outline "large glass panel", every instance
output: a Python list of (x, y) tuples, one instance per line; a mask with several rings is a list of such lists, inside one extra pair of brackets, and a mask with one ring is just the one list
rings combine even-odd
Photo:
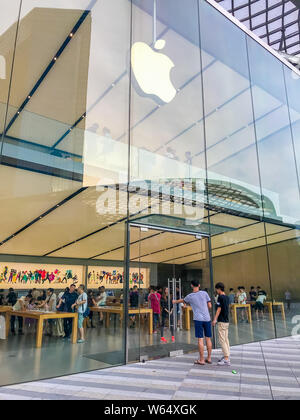
[[(67, 0), (24, 0), (22, 4), (7, 122), (5, 132), (3, 156), (10, 166), (1, 166), (2, 178), (6, 181), (1, 184), (1, 219), (6, 221), (1, 232), (1, 254), (11, 254), (10, 261), (16, 263), (24, 255), (33, 264), (68, 264), (84, 266), (82, 279), (76, 281), (76, 288), (82, 282), (92, 290), (89, 303), (93, 307), (93, 328), (86, 329), (85, 342), (74, 344), (56, 337), (44, 337), (41, 349), (35, 349), (35, 328), (24, 328), (22, 337), (9, 334), (8, 340), (1, 340), (1, 362), (9, 367), (5, 375), (1, 375), (2, 383), (8, 383), (62, 375), (124, 363), (125, 357), (123, 319), (120, 298), (124, 284), (124, 249), (127, 202), (126, 186), (128, 167), (127, 163), (128, 147), (127, 134), (120, 139), (128, 126), (129, 104), (129, 82), (127, 62), (130, 40), (131, 3), (123, 0)], [(25, 292), (21, 283), (16, 282), (13, 286), (20, 297)], [(52, 286), (49, 281), (31, 286), (44, 289)], [(116, 315), (111, 309), (117, 302), (119, 311)], [(25, 376), (23, 367), (34, 366), (35, 370), (27, 369)], [(59, 364), (52, 361), (59, 354)], [(56, 294), (67, 286), (64, 282)], [(113, 283), (123, 275), (122, 282)], [(107, 311), (102, 310), (103, 304), (109, 307)], [(95, 282), (89, 282), (95, 274)]]
[[(206, 168), (203, 153), (204, 143), (201, 68), (201, 61), (199, 45), (199, 33), (198, 0), (189, 0), (184, 2), (176, 0), (133, 0), (133, 14), (131, 64), (132, 87), (131, 91), (130, 140), (131, 150), (130, 173), (130, 193), (129, 210), (131, 219), (147, 217), (151, 224), (199, 232), (208, 230), (207, 212), (204, 204)], [(160, 347), (160, 333), (151, 338), (153, 346), (152, 356), (156, 354), (157, 349), (165, 354)], [(170, 263), (161, 284), (167, 286), (167, 277), (172, 278), (178, 276)], [(203, 67), (208, 68), (212, 62), (212, 57), (207, 53), (203, 58)], [(172, 234), (165, 245), (163, 238), (169, 235), (160, 235), (162, 248), (169, 247)], [(143, 246), (147, 246), (147, 241), (141, 241), (141, 255), (144, 255)], [(142, 343), (146, 343), (143, 337)]]
[(297, 164), (298, 176), (299, 178), (300, 170), (300, 109), (298, 97), (299, 92), (300, 88), (300, 76), (296, 72), (285, 66), (284, 67), (284, 73), (287, 93), (289, 110), (290, 117), (292, 128), (292, 133), (294, 144)]
[(1, 145), (0, 156), (2, 153), (2, 140), (6, 116), (10, 82), (13, 62), (18, 25), (18, 20), (20, 4), (20, 0), (13, 0), (8, 3), (4, 0), (0, 0), (1, 11), (0, 22), (0, 133)]
[[(227, 293), (234, 295), (232, 305), (232, 321), (230, 327), (230, 340), (232, 344), (250, 342), (274, 337), (274, 326), (272, 322), (261, 325), (257, 323), (253, 307), (253, 300), (250, 296), (250, 291), (261, 287), (271, 296), (265, 239), (264, 225), (261, 221), (263, 213), (255, 136), (245, 33), (204, 1), (200, 1), (200, 16), (201, 50), (205, 57), (208, 53), (213, 60), (207, 69), (203, 68), (203, 80), (207, 170), (208, 182), (207, 186), (211, 225), (219, 225), (227, 227), (227, 231), (216, 234), (212, 231), (211, 236), (213, 275), (214, 283), (224, 282)], [(243, 287), (247, 295), (246, 300), (241, 306), (242, 294), (239, 287)], [(273, 208), (270, 202), (267, 209), (272, 214)], [(219, 29), (211, 32), (211, 27)], [(235, 323), (235, 313), (237, 313), (237, 319)]]
[[(292, 94), (290, 110), (288, 106), (286, 88), (290, 91), (294, 75), (286, 70), (286, 86), (284, 76), (284, 65), (267, 51), (261, 48), (255, 41), (248, 39), (250, 70), (253, 89), (253, 97), (260, 169), (263, 193), (272, 201), (275, 211), (275, 215), (270, 217), (265, 213), (269, 223), (265, 224), (267, 237), (270, 271), (273, 296), (273, 302), (268, 303), (269, 319), (275, 318), (277, 336), (283, 336), (290, 335), (293, 328), (294, 315), (298, 312), (293, 313), (288, 302), (288, 296), (295, 300), (295, 312), (299, 298), (299, 287), (296, 277), (297, 267), (300, 255), (298, 240), (299, 233), (298, 227), (300, 216), (299, 181), (298, 179), (293, 140), (297, 145), (297, 129), (298, 111)], [(286, 308), (287, 316), (283, 313)], [(284, 309), (285, 300), (287, 301)], [(292, 122), (292, 131), (290, 122)]]

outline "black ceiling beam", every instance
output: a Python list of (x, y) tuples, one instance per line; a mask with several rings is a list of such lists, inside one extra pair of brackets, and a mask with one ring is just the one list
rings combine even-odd
[(15, 114), (10, 121), (5, 129), (4, 134), (6, 135), (21, 113), (25, 108), (31, 99), (45, 79), (50, 72), (54, 66), (56, 62), (62, 54), (71, 41), (78, 30), (86, 19), (90, 12), (90, 10), (85, 10), (73, 28), (70, 32), (67, 37), (54, 56), (51, 61), (47, 66), (43, 73), (33, 87)]
[(89, 187), (83, 187), (78, 190), (46, 211), (39, 216), (34, 219), (16, 232), (0, 242), (0, 246), (4, 245), (6, 243), (10, 240), (14, 238), (18, 235), (20, 234), (42, 219), (62, 206), (87, 189)]

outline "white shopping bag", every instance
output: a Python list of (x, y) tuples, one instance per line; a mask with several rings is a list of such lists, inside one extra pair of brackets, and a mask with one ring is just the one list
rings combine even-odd
[(1, 339), (5, 340), (6, 338), (6, 321), (5, 316), (0, 315), (0, 339)]

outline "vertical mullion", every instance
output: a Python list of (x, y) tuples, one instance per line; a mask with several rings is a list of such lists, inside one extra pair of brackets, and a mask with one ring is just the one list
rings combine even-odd
[[(130, 217), (129, 208), (129, 203), (130, 195), (129, 191), (131, 171), (130, 169), (131, 151), (131, 101), (132, 97), (131, 92), (132, 76), (131, 55), (130, 53), (129, 72), (129, 86), (128, 109), (128, 150), (127, 161), (128, 165), (127, 174), (127, 189), (126, 193), (127, 197), (126, 199), (127, 205), (127, 219), (125, 222), (125, 234), (124, 255), (125, 259), (124, 264), (124, 274), (123, 297), (123, 318), (124, 356), (125, 364), (129, 363), (128, 362), (128, 310), (129, 288), (130, 255), (130, 228), (129, 221)], [(133, 5), (132, 0), (130, 2), (130, 30), (129, 51), (131, 52), (133, 41)]]
[(0, 159), (0, 164), (2, 163), (2, 159), (4, 140), (5, 135), (8, 116), (8, 112), (10, 100), (11, 90), (13, 77), (15, 61), (17, 45), (18, 37), (19, 33), (20, 23), (21, 13), (23, 0), (20, 0), (19, 6), (18, 17), (15, 36), (13, 51), (13, 54), (11, 67), (9, 85), (8, 90), (6, 107), (4, 120), (3, 131), (1, 138)]

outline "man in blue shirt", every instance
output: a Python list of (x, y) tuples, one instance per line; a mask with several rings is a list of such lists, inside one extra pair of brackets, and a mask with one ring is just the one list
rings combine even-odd
[[(203, 291), (200, 291), (200, 285), (198, 281), (194, 280), (190, 283), (193, 290), (194, 291), (183, 299), (173, 300), (173, 304), (184, 303), (190, 304), (191, 308), (192, 306), (195, 328), (195, 335), (198, 340), (198, 345), (200, 358), (194, 363), (200, 365), (205, 365), (205, 363), (211, 364), (212, 344), (211, 338), (212, 334), (211, 319), (209, 310), (212, 308), (211, 300), (207, 292)], [(204, 336), (205, 336), (208, 355), (206, 359), (204, 357)]]
[[(78, 296), (76, 292), (76, 288), (75, 284), (72, 284), (69, 289), (69, 291), (66, 291), (61, 298), (60, 305), (61, 308), (61, 302), (63, 302), (63, 308), (62, 312), (73, 312), (73, 308), (72, 307), (77, 300)], [(71, 335), (72, 329), (72, 324), (73, 320), (71, 318), (68, 318), (64, 319), (64, 325), (65, 339), (69, 339)]]

